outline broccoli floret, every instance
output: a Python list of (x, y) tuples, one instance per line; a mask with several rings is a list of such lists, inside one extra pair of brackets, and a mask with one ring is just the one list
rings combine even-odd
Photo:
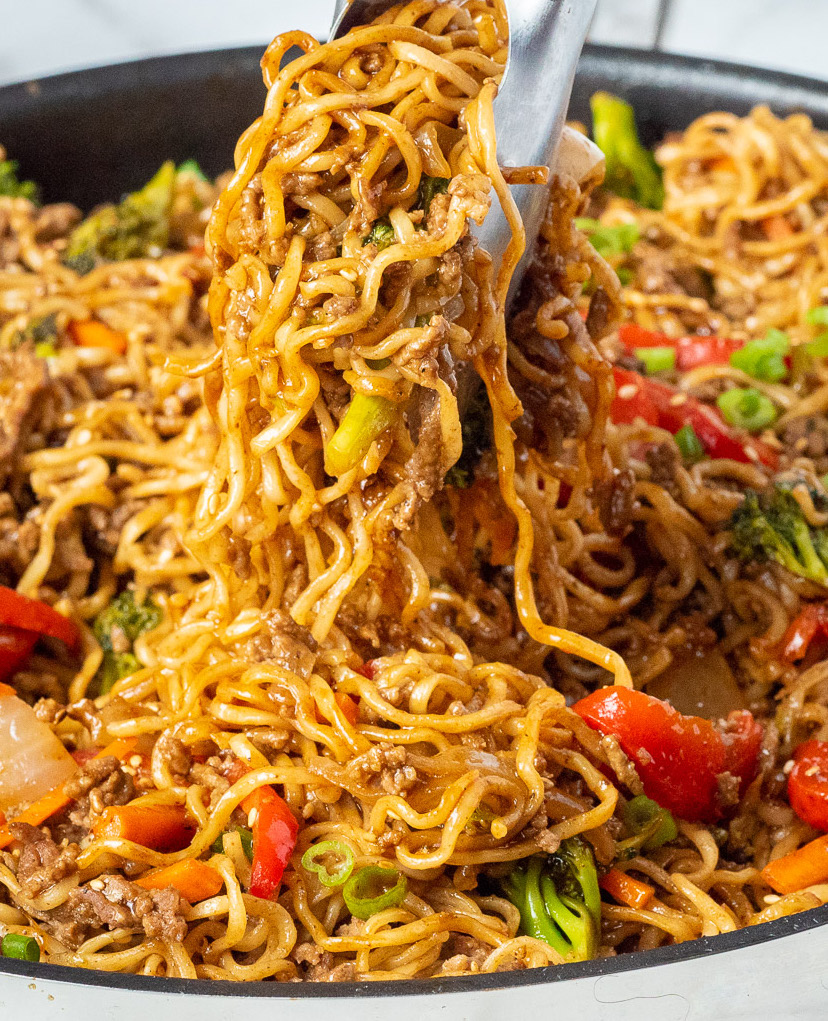
[(732, 516), (730, 523), (730, 544), (735, 553), (743, 560), (773, 559), (793, 573), (828, 587), (828, 535), (825, 528), (811, 528), (791, 491), (782, 484), (776, 484), (769, 492), (761, 495), (751, 490), (746, 491), (745, 499)]
[(104, 653), (101, 664), (93, 680), (99, 694), (107, 694), (117, 681), (139, 670), (142, 665), (132, 651), (116, 651), (113, 647), (113, 631), (119, 630), (118, 645), (125, 640), (131, 645), (141, 635), (157, 627), (162, 620), (162, 612), (148, 596), (142, 604), (136, 604), (132, 591), (125, 591), (115, 598), (98, 616), (93, 625), (93, 632)]
[(594, 140), (606, 157), (605, 187), (622, 197), (633, 199), (641, 205), (655, 209), (661, 209), (664, 199), (662, 173), (651, 152), (640, 143), (636, 127), (634, 110), (631, 105), (606, 92), (596, 92), (591, 99)]
[(537, 856), (517, 866), (502, 882), (505, 895), (520, 911), (522, 933), (547, 942), (570, 962), (588, 960), (596, 955), (600, 918), (600, 895), (594, 858), (588, 845), (578, 837), (565, 840), (555, 854), (547, 857)]
[(492, 428), (492, 416), (485, 386), (479, 386), (463, 416), (461, 425), (462, 437), (462, 450), (457, 462), (447, 472), (444, 480), (445, 484), (457, 488), (468, 488), (474, 480), (475, 469), (483, 453), (491, 446)]
[(396, 233), (387, 216), (376, 221), (373, 225), (371, 230), (367, 236), (363, 238), (363, 244), (374, 244), (379, 252), (396, 243)]
[(102, 206), (91, 214), (72, 232), (63, 260), (65, 264), (81, 274), (89, 273), (100, 261), (116, 261), (147, 256), (166, 247), (169, 240), (169, 215), (173, 199), (176, 174), (175, 164), (168, 160), (143, 188), (126, 196), (119, 204)]
[(39, 202), (39, 187), (32, 181), (28, 180), (20, 181), (17, 176), (18, 162), (11, 160), (0, 160), (0, 196), (16, 198), (24, 198), (36, 204)]

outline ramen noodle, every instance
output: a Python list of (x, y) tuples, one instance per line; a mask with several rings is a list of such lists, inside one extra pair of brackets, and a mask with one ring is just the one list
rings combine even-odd
[[(666, 201), (654, 211), (557, 170), (532, 264), (506, 317), (510, 280), (526, 243), (509, 184), (546, 178), (542, 167), (503, 171), (497, 164), (493, 106), (509, 43), (504, 7), (496, 0), (414, 0), (326, 45), (299, 31), (277, 37), (264, 55), (265, 107), (237, 144), (233, 171), (212, 186), (193, 163), (164, 165), (146, 187), (82, 220), (71, 206), (36, 206), (31, 187), (16, 181), (0, 205), (0, 721), (0, 930), (4, 955), (141, 975), (242, 980), (371, 980), (475, 973), (554, 965), (713, 935), (822, 904), (828, 875), (791, 884), (790, 855), (816, 838), (820, 813), (797, 814), (793, 774), (821, 778), (819, 740), (826, 725), (820, 542), (828, 508), (811, 416), (823, 421), (825, 378), (819, 349), (825, 141), (805, 118), (710, 116), (661, 148)], [(493, 200), (505, 211), (512, 240), (499, 266), (474, 240)], [(711, 349), (716, 330), (729, 342), (728, 359), (681, 368), (688, 336)], [(770, 545), (779, 504), (797, 524), (796, 538)], [(625, 227), (628, 242), (609, 252), (598, 235)]]

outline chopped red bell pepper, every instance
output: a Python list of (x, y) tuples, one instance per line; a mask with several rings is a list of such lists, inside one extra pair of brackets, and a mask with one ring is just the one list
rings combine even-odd
[(828, 604), (812, 604), (806, 605), (788, 627), (779, 644), (779, 651), (782, 658), (789, 662), (794, 662), (803, 658), (816, 641), (823, 641), (828, 638)]
[(76, 624), (72, 621), (41, 601), (30, 598), (4, 586), (0, 586), (0, 624), (33, 632), (39, 635), (51, 637), (62, 640), (73, 653), (80, 652), (81, 636)]
[(0, 624), (0, 681), (7, 679), (23, 666), (31, 653), (38, 638), (38, 634), (34, 632), (15, 627)]
[(704, 718), (682, 715), (668, 703), (638, 691), (614, 685), (599, 689), (573, 705), (572, 709), (594, 729), (616, 737), (622, 749), (635, 766), (647, 796), (679, 817), (692, 821), (716, 822), (726, 811), (719, 798), (719, 776), (730, 771), (737, 777), (742, 791), (755, 775), (761, 731), (749, 712), (731, 713), (723, 731)]
[(632, 354), (636, 349), (656, 347), (672, 347), (676, 353), (676, 367), (680, 372), (707, 365), (729, 365), (730, 356), (743, 346), (743, 341), (715, 336), (687, 336), (672, 338), (658, 332), (647, 330), (632, 322), (619, 327), (619, 338), (628, 353)]
[(613, 370), (616, 387), (616, 395), (611, 408), (610, 417), (615, 423), (628, 424), (640, 416), (647, 423), (675, 433), (686, 424), (692, 426), (705, 451), (711, 458), (728, 459), (743, 463), (761, 463), (773, 469), (778, 465), (778, 454), (772, 447), (746, 432), (729, 427), (717, 410), (667, 384), (615, 366)]
[(828, 832), (828, 742), (812, 739), (801, 744), (795, 751), (793, 767), (789, 775), (787, 788), (790, 805), (801, 819), (816, 829)]
[(251, 895), (270, 900), (277, 896), (284, 870), (295, 848), (299, 826), (288, 805), (272, 787), (259, 787), (245, 802), (245, 808), (250, 804), (255, 813), (253, 825), (253, 857), (250, 890)]

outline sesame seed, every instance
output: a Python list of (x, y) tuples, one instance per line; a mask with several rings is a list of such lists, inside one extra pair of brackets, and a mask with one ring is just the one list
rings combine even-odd
[(258, 816), (258, 808), (252, 808), (248, 816), (248, 823), (250, 827), (254, 826), (257, 820)]
[(763, 897), (764, 903), (769, 905), (774, 904), (781, 899), (778, 895), (772, 894), (768, 894)]
[(639, 391), (638, 385), (633, 384), (625, 384), (618, 389), (618, 396), (626, 400), (633, 399)]
[(141, 766), (142, 760), (141, 755), (134, 755), (129, 758), (129, 763), (132, 767), (137, 768)]
[(816, 775), (820, 772), (820, 767), (815, 764), (806, 769), (805, 775), (809, 777)]
[(678, 393), (671, 397), (670, 402), (671, 406), (680, 406), (686, 403), (688, 399), (687, 394), (682, 393)]
[(755, 463), (759, 463), (760, 459), (758, 454), (755, 449), (751, 446), (748, 445), (744, 447), (745, 452), (749, 459)]
[(89, 884), (90, 888), (98, 892), (103, 891), (105, 883), (100, 879), (93, 879)]
[(794, 763), (793, 759), (788, 759), (785, 763), (782, 770), (784, 774), (789, 775), (793, 768)]

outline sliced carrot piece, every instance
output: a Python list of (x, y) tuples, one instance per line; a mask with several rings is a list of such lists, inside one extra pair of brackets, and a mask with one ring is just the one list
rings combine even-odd
[(223, 879), (216, 869), (204, 862), (193, 859), (185, 859), (171, 865), (147, 874), (136, 881), (137, 885), (149, 890), (173, 887), (190, 903), (195, 903), (217, 895), (223, 886)]
[(156, 850), (166, 852), (178, 851), (188, 846), (196, 829), (188, 820), (184, 807), (177, 805), (151, 805), (127, 804), (122, 806), (110, 806), (103, 811), (93, 826), (93, 834), (96, 839), (122, 839)]
[(91, 319), (87, 320), (71, 320), (68, 324), (68, 330), (75, 346), (90, 348), (104, 348), (120, 354), (126, 353), (127, 345), (127, 337), (119, 331), (115, 330), (98, 320)]
[(815, 839), (797, 850), (768, 863), (762, 871), (762, 878), (779, 894), (791, 893), (828, 880), (828, 835)]
[(651, 885), (635, 878), (619, 869), (612, 869), (599, 879), (599, 886), (617, 901), (631, 908), (640, 909), (645, 907), (651, 901), (655, 894), (655, 888)]

